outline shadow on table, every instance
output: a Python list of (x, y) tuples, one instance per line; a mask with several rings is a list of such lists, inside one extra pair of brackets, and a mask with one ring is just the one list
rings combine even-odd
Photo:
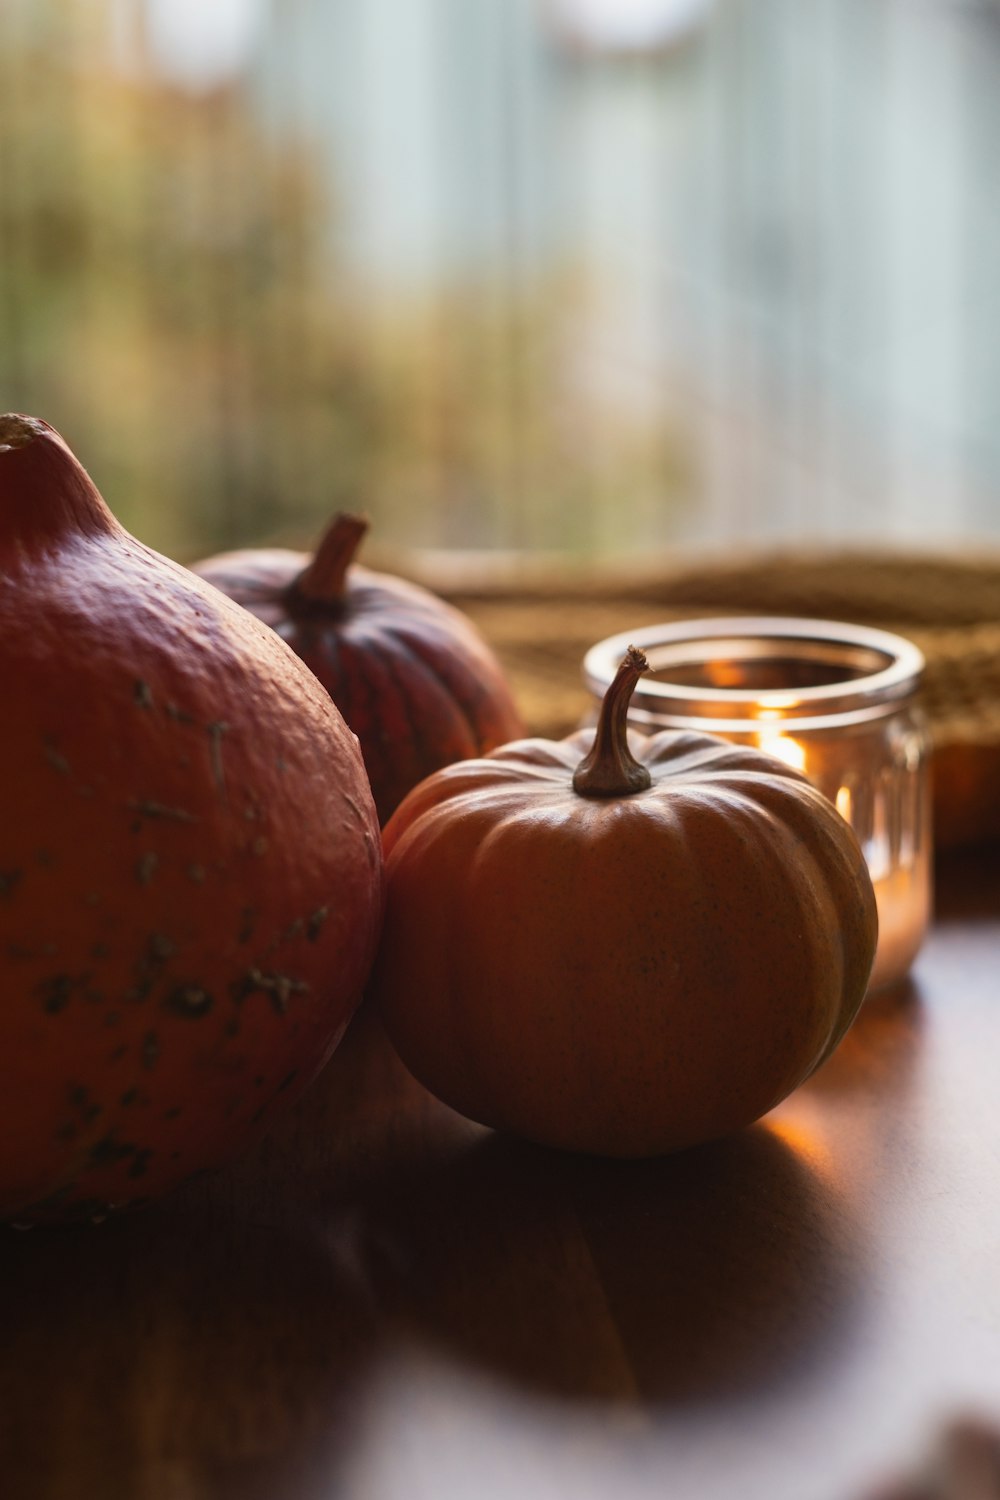
[(818, 1178), (788, 1143), (760, 1125), (728, 1139), (654, 1162), (614, 1162), (566, 1156), (492, 1136), (470, 1147), (461, 1158), (397, 1183), (369, 1208), (364, 1253), (377, 1301), (421, 1335), (523, 1385), (568, 1397), (681, 1402), (749, 1393), (797, 1379), (822, 1366), (856, 1311), (859, 1246)]
[(92, 1230), (0, 1232), (0, 1435), (4, 1500), (178, 1500), (305, 1500), (332, 1493), (351, 1468), (379, 1358), (409, 1335), (537, 1392), (587, 1399), (679, 1402), (759, 1391), (824, 1371), (857, 1313), (860, 1244), (855, 1227), (793, 1144), (764, 1126), (658, 1162), (607, 1162), (541, 1150), (483, 1131), (441, 1106), (406, 1075), (374, 1022), (359, 1028), (296, 1111), (242, 1162), (135, 1214)]
[(5, 1500), (138, 1500), (176, 1500), (177, 1496), (274, 1500), (328, 1493), (318, 1481), (348, 1461), (356, 1422), (353, 1416), (373, 1343), (370, 1318), (338, 1266), (336, 1253), (318, 1237), (292, 1238), (221, 1213), (192, 1190), (151, 1209), (88, 1230), (0, 1232), (0, 1324), (4, 1346), (0, 1376), (0, 1445)]
[(324, 1072), (291, 1113), (239, 1161), (180, 1188), (157, 1203), (97, 1226), (21, 1233), (0, 1226), (0, 1494), (8, 1500), (278, 1500), (309, 1500), (340, 1492), (340, 1477), (350, 1469), (374, 1370), (384, 1350), (383, 1331), (354, 1263), (359, 1206), (373, 1176), (380, 1181), (387, 1168), (406, 1177), (411, 1160), (441, 1159), (484, 1133), (437, 1103), (406, 1073), (372, 1016), (361, 1015)]

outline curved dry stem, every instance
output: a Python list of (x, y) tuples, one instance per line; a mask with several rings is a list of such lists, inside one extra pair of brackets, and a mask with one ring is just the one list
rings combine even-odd
[(630, 645), (614, 679), (608, 688), (601, 706), (594, 742), (588, 754), (575, 770), (572, 783), (574, 789), (579, 795), (597, 797), (626, 797), (651, 786), (652, 777), (647, 767), (636, 761), (629, 748), (627, 738), (627, 719), (630, 700), (639, 677), (648, 670), (648, 662), (642, 650)]

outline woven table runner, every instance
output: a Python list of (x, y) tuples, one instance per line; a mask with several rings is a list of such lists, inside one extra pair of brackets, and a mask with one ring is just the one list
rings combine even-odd
[(559, 738), (576, 728), (590, 703), (580, 674), (586, 648), (603, 638), (667, 620), (741, 614), (793, 615), (871, 625), (905, 635), (920, 647), (927, 660), (923, 699), (932, 734), (935, 835), (939, 848), (1000, 840), (1000, 554), (981, 558), (865, 553), (762, 554), (741, 562), (690, 564), (632, 575), (547, 575), (535, 565), (514, 581), (439, 574), (425, 565), (416, 576), (471, 616), (503, 662), (531, 733)]

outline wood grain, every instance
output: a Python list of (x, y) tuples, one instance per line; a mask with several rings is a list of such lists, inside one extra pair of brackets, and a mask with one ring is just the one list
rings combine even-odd
[(823, 1071), (763, 1123), (731, 1139), (660, 1161), (616, 1165), (539, 1150), (470, 1125), (431, 1099), (404, 1073), (372, 1017), (362, 1014), (330, 1066), (294, 1115), (248, 1159), (148, 1210), (89, 1230), (0, 1234), (0, 1450), (3, 1500), (283, 1500), (505, 1497), (712, 1500), (860, 1500), (911, 1467), (938, 1428), (958, 1417), (1000, 1415), (1000, 850), (986, 850), (940, 867), (937, 922), (908, 987), (868, 1003), (845, 1043)]

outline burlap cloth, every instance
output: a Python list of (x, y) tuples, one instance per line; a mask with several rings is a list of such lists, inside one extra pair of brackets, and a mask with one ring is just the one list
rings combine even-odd
[(469, 571), (444, 577), (424, 566), (421, 578), (469, 614), (501, 657), (531, 732), (557, 738), (575, 728), (590, 703), (580, 675), (586, 648), (603, 637), (665, 620), (733, 614), (783, 614), (868, 624), (900, 633), (917, 643), (928, 660), (923, 696), (932, 734), (935, 831), (939, 848), (1000, 839), (1000, 553), (981, 558), (827, 553), (774, 553), (728, 563), (689, 563), (642, 573), (588, 575), (546, 570), (543, 563), (508, 577), (477, 578)]

